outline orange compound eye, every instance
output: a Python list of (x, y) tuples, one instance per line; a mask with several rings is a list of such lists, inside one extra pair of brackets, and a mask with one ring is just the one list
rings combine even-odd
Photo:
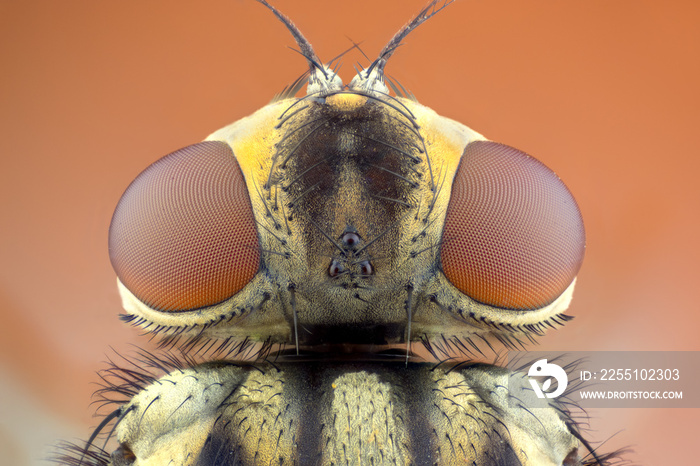
[(119, 202), (112, 220), (109, 233), (110, 260), (121, 282), (139, 299), (150, 307), (162, 311), (179, 311), (196, 309), (224, 301), (240, 291), (257, 273), (260, 267), (260, 248), (252, 207), (244, 178), (235, 156), (227, 144), (212, 141), (194, 144), (167, 155), (144, 170), (129, 186)]
[(576, 277), (583, 259), (585, 247), (585, 236), (582, 218), (574, 198), (557, 175), (539, 161), (512, 147), (488, 141), (472, 142), (466, 147), (453, 182), (451, 198), (447, 210), (442, 238), (441, 261), (444, 274), (457, 289), (478, 302), (505, 309), (532, 310), (544, 307), (561, 295)]

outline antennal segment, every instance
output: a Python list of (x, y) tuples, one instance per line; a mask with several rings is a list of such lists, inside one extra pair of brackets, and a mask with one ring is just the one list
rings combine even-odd
[[(427, 4), (425, 8), (418, 13), (415, 18), (398, 31), (382, 50), (376, 60), (367, 69), (359, 71), (357, 75), (353, 78), (348, 87), (351, 90), (373, 93), (388, 94), (389, 90), (384, 81), (384, 68), (388, 60), (405, 37), (416, 28), (456, 0), (432, 0)], [(443, 4), (438, 7), (439, 2)]]
[(341, 80), (334, 71), (327, 66), (323, 65), (315, 53), (310, 43), (303, 35), (290, 19), (265, 0), (256, 0), (274, 13), (277, 17), (287, 28), (293, 36), (300, 49), (300, 53), (307, 59), (310, 68), (310, 72), (307, 90), (307, 95), (318, 94), (325, 95), (342, 89), (343, 85)]

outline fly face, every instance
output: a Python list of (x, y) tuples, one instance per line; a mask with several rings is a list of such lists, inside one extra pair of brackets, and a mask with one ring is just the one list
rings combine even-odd
[(288, 19), (275, 12), (292, 31), (310, 65), (308, 93), (304, 98), (286, 96), (208, 137), (206, 141), (177, 151), (152, 165), (133, 182), (118, 205), (110, 231), (110, 252), (129, 320), (168, 339), (246, 338), (305, 346), (344, 344), (387, 344), (439, 337), (463, 339), (493, 335), (507, 344), (519, 342), (563, 322), (584, 250), (584, 230), (577, 204), (563, 183), (549, 168), (519, 150), (490, 141), (464, 125), (440, 116), (412, 99), (390, 96), (383, 73), (385, 63), (404, 36), (439, 10), (434, 2), (396, 35), (373, 64), (345, 86), (331, 68), (321, 65), (308, 43)]
[[(529, 389), (523, 378), (511, 394), (508, 388), (509, 370), (465, 360), (455, 365), (405, 363), (375, 350), (382, 345), (405, 343), (408, 359), (411, 341), (420, 339), (434, 355), (448, 360), (452, 349), (468, 356), (491, 336), (508, 346), (519, 345), (564, 320), (584, 251), (585, 237), (579, 208), (563, 182), (546, 166), (519, 150), (495, 142), (407, 97), (384, 77), (385, 63), (407, 34), (451, 2), (432, 2), (393, 37), (374, 62), (345, 86), (332, 68), (322, 65), (310, 45), (289, 20), (263, 0), (257, 0), (272, 10), (293, 34), (310, 67), (307, 96), (295, 98), (296, 87), (257, 112), (153, 163), (130, 185), (117, 206), (110, 229), (109, 247), (128, 321), (164, 338), (164, 345), (181, 349), (183, 357), (142, 353), (132, 368), (109, 367), (104, 374), (103, 401), (120, 405), (100, 425), (85, 447), (66, 446), (60, 464), (128, 465), (357, 464), (603, 465), (616, 455), (597, 455), (582, 437), (567, 405), (550, 399), (547, 409), (532, 411), (521, 396)], [(251, 341), (285, 344), (316, 354), (266, 361), (262, 350), (256, 363), (241, 363)], [(94, 445), (97, 435), (109, 425), (120, 446), (111, 453)], [(578, 451), (582, 444), (591, 454), (580, 458)]]

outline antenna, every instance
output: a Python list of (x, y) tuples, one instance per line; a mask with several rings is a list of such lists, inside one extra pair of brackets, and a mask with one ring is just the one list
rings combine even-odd
[(317, 56), (308, 40), (303, 35), (290, 19), (270, 4), (265, 0), (256, 0), (274, 13), (277, 17), (287, 28), (291, 33), (300, 49), (300, 53), (306, 58), (310, 68), (309, 83), (307, 89), (307, 95), (318, 94), (323, 95), (331, 93), (342, 89), (343, 85), (336, 73), (322, 63)]
[[(348, 89), (369, 92), (376, 92), (388, 94), (389, 90), (384, 83), (384, 68), (388, 60), (397, 48), (401, 45), (401, 41), (410, 33), (419, 26), (456, 0), (432, 0), (407, 24), (397, 32), (381, 51), (378, 58), (366, 69), (359, 72), (350, 83)], [(436, 6), (442, 2), (441, 6)]]

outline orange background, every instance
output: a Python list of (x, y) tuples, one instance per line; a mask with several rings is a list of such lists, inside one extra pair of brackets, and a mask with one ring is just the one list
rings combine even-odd
[[(146, 342), (117, 320), (120, 306), (105, 243), (112, 210), (128, 183), (152, 161), (256, 110), (306, 69), (303, 59), (285, 47), (294, 45), (288, 32), (268, 11), (251, 0), (172, 1), (25, 1), (0, 3), (0, 160), (0, 302), (0, 450), (6, 465), (35, 464), (55, 438), (86, 437), (95, 423), (89, 403), (96, 371), (112, 347), (129, 352), (128, 342)], [(453, 5), (413, 33), (390, 61), (386, 71), (439, 113), (462, 122), (494, 140), (516, 146), (545, 162), (565, 180), (583, 210), (589, 247), (570, 312), (577, 319), (542, 340), (541, 350), (700, 350), (698, 294), (700, 175), (700, 2), (619, 0), (461, 1)], [(423, 6), (424, 0), (331, 2), (326, 0), (276, 0), (276, 5), (294, 19), (325, 61), (349, 47), (351, 37), (373, 58), (395, 31)], [(637, 450), (631, 458), (646, 465), (695, 464), (696, 409), (620, 409), (592, 411), (591, 436), (601, 440), (621, 431), (603, 449), (631, 445)], [(367, 64), (359, 52), (346, 56), (341, 74), (348, 82), (355, 61)]]

